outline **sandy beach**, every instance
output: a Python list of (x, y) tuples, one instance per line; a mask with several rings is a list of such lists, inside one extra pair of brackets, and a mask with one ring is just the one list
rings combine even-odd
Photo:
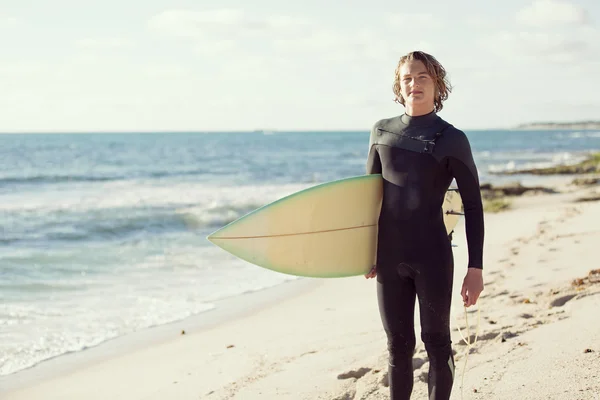
[[(145, 335), (116, 340), (76, 355), (61, 357), (0, 380), (0, 398), (4, 400), (103, 399), (151, 400), (166, 399), (323, 399), (388, 399), (386, 342), (377, 307), (375, 279), (353, 278), (292, 282), (255, 296), (251, 307), (239, 303), (209, 324), (190, 319), (163, 327)], [(456, 362), (456, 372), (453, 399), (600, 399), (600, 273), (589, 272), (600, 268), (597, 257), (600, 241), (600, 201), (575, 201), (596, 191), (595, 186), (581, 188), (562, 184), (556, 187), (561, 193), (529, 195), (515, 198), (509, 211), (486, 214), (484, 289), (478, 305), (468, 310), (469, 331), (474, 340), (479, 315), (477, 342), (471, 346), (465, 370), (466, 345), (462, 341), (458, 328), (466, 335), (465, 315), (460, 296), (460, 288), (466, 269), (467, 252), (463, 221), (455, 232), (455, 271), (452, 328)], [(414, 399), (427, 399), (427, 356), (418, 338), (414, 366)]]

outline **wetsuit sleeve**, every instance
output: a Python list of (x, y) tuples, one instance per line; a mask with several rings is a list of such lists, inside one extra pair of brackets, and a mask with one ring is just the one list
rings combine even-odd
[(466, 234), (468, 249), (469, 260), (468, 267), (483, 269), (484, 220), (483, 207), (478, 175), (477, 169), (472, 154), (471, 148), (467, 136), (461, 131), (455, 129), (456, 135), (452, 135), (452, 150), (448, 156), (448, 167), (451, 174), (456, 180), (457, 186), (462, 199), (464, 210)]
[(374, 125), (371, 130), (369, 142), (368, 155), (366, 166), (366, 174), (382, 174), (382, 169), (381, 162), (376, 146), (374, 146), (374, 140), (376, 133), (376, 129), (377, 125)]

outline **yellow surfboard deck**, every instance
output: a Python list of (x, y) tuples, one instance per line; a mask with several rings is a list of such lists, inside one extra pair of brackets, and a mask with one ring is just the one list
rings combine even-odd
[[(364, 275), (370, 270), (376, 259), (377, 228), (383, 193), (383, 179), (379, 173), (352, 177), (325, 183), (302, 190), (266, 205), (241, 217), (209, 235), (207, 239), (224, 250), (239, 258), (261, 267), (296, 276), (328, 278)], [(443, 206), (445, 223), (448, 233), (453, 230), (460, 217), (462, 203), (458, 192), (452, 190), (447, 192)]]

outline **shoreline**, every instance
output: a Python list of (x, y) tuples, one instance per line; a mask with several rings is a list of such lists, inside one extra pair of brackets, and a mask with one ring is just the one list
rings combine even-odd
[(302, 295), (316, 288), (323, 283), (309, 278), (300, 278), (279, 283), (273, 286), (221, 299), (213, 302), (216, 307), (181, 320), (146, 328), (121, 336), (109, 339), (91, 347), (78, 351), (65, 353), (39, 362), (34, 365), (0, 377), (0, 397), (5, 393), (22, 389), (30, 384), (51, 380), (61, 375), (70, 374), (81, 368), (103, 362), (124, 353), (135, 352), (142, 349), (163, 344), (174, 340), (178, 337), (191, 334), (195, 332), (208, 330), (232, 320), (245, 317), (262, 309), (270, 307), (271, 303)]

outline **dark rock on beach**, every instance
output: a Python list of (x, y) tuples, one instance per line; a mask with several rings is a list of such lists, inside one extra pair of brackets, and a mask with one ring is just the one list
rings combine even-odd
[(492, 184), (486, 183), (480, 185), (483, 198), (495, 198), (503, 196), (519, 196), (525, 193), (530, 192), (529, 194), (552, 193), (556, 193), (555, 189), (539, 186), (523, 186), (520, 182), (515, 182), (502, 185), (494, 186)]
[(498, 212), (506, 210), (510, 208), (511, 200), (509, 199), (524, 195), (530, 195), (556, 193), (556, 190), (547, 187), (539, 186), (524, 186), (518, 182), (514, 182), (495, 186), (489, 183), (484, 183), (480, 185), (480, 188), (484, 205), (484, 211), (489, 212)]
[(581, 178), (577, 178), (573, 179), (572, 184), (576, 186), (589, 186), (598, 185), (600, 182), (600, 177), (583, 177)]

